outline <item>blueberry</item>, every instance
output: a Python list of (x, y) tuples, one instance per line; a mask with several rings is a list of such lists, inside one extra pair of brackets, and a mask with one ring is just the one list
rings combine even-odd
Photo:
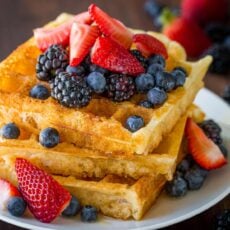
[(1, 128), (1, 133), (4, 138), (9, 139), (17, 139), (20, 135), (20, 130), (16, 125), (15, 123), (9, 123), (5, 125)]
[(93, 89), (95, 93), (103, 93), (106, 87), (106, 80), (102, 73), (98, 72), (92, 72), (87, 76), (86, 80), (89, 86)]
[(148, 60), (148, 64), (150, 65), (154, 64), (158, 64), (162, 66), (164, 68), (166, 64), (165, 62), (165, 58), (164, 60), (163, 56), (159, 55), (152, 55), (154, 56), (150, 56)]
[(147, 100), (144, 100), (140, 102), (139, 105), (140, 106), (147, 108), (153, 108), (153, 104)]
[(174, 78), (176, 82), (176, 86), (179, 87), (179, 86), (183, 86), (186, 80), (186, 76), (184, 72), (178, 69), (176, 69), (171, 72), (171, 73)]
[(110, 72), (108, 70), (94, 64), (91, 64), (89, 68), (89, 71), (92, 72), (98, 72), (104, 75), (108, 74)]
[(174, 78), (170, 73), (164, 72), (158, 72), (156, 75), (155, 80), (156, 78), (156, 86), (163, 89), (167, 92), (168, 92), (174, 89), (176, 85), (176, 82)]
[(147, 96), (148, 101), (152, 103), (154, 106), (161, 105), (166, 101), (167, 97), (167, 95), (165, 91), (161, 89), (155, 87), (148, 91)]
[(187, 72), (183, 67), (179, 66), (177, 68), (176, 66), (173, 70), (173, 71), (178, 70), (182, 71), (185, 75), (187, 78), (188, 74)]
[(96, 208), (90, 205), (86, 205), (82, 208), (81, 213), (81, 220), (84, 222), (93, 222), (97, 220), (98, 213)]
[(135, 132), (144, 126), (144, 122), (143, 118), (137, 115), (135, 115), (128, 117), (128, 119), (126, 121), (125, 127), (130, 131), (133, 132)]
[(155, 75), (159, 72), (163, 72), (164, 69), (162, 65), (155, 63), (153, 64), (152, 64), (148, 67), (147, 72), (148, 73), (152, 75), (153, 76), (157, 76)]
[(228, 151), (226, 147), (222, 144), (221, 144), (219, 145), (218, 145), (221, 151), (225, 158), (229, 157), (228, 156)]
[(161, 11), (164, 6), (164, 5), (159, 4), (157, 1), (153, 0), (147, 0), (144, 5), (144, 8), (147, 13), (153, 18), (158, 17), (156, 16), (160, 15)]
[(80, 210), (80, 204), (77, 198), (73, 196), (72, 196), (71, 200), (69, 204), (66, 208), (62, 213), (63, 216), (70, 217), (77, 215), (77, 214)]
[(185, 173), (184, 177), (188, 184), (188, 188), (191, 190), (197, 190), (201, 188), (204, 182), (208, 172), (206, 171), (208, 170), (203, 169), (199, 166), (197, 165), (195, 165)]
[(7, 208), (10, 214), (14, 216), (19, 217), (23, 216), (23, 215), (25, 212), (27, 206), (25, 201), (20, 197), (11, 197), (8, 202), (7, 204)]
[(39, 135), (39, 140), (40, 144), (44, 146), (44, 147), (51, 148), (57, 145), (60, 141), (60, 139), (58, 131), (56, 129), (48, 127), (48, 128), (42, 130)]
[(141, 74), (135, 78), (135, 82), (137, 91), (140, 92), (146, 92), (150, 89), (154, 87), (155, 82), (153, 77), (152, 75), (147, 73), (142, 73), (144, 74)]
[(49, 91), (44, 85), (38, 84), (39, 85), (35, 85), (30, 91), (30, 97), (38, 99), (45, 100), (50, 96), (50, 92)]
[(72, 66), (68, 65), (66, 68), (66, 72), (67, 72), (74, 75), (78, 76), (82, 76), (82, 78), (85, 74), (85, 69), (84, 67), (80, 65), (76, 66)]
[(187, 191), (188, 190), (186, 181), (181, 177), (178, 175), (176, 175), (173, 179), (172, 181), (167, 182), (166, 187), (165, 186), (167, 194), (174, 197), (180, 197), (186, 195)]
[(186, 159), (184, 159), (178, 164), (177, 169), (178, 171), (184, 173), (188, 171), (190, 167), (190, 162)]

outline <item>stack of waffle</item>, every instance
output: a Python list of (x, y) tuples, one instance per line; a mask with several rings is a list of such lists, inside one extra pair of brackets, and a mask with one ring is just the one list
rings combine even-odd
[[(14, 168), (14, 162), (17, 157), (25, 158), (34, 164), (51, 174), (73, 194), (77, 196), (82, 204), (90, 204), (95, 206), (103, 213), (112, 217), (126, 219), (132, 217), (137, 220), (142, 218), (144, 214), (151, 206), (162, 189), (166, 181), (171, 179), (177, 163), (183, 156), (182, 140), (187, 116), (191, 115), (202, 120), (202, 115), (197, 108), (191, 105), (195, 96), (203, 84), (202, 80), (211, 61), (209, 56), (197, 62), (187, 62), (184, 50), (181, 46), (160, 34), (149, 32), (163, 42), (167, 48), (169, 56), (166, 69), (170, 70), (177, 66), (182, 66), (189, 73), (185, 85), (169, 93), (167, 101), (160, 108), (148, 109), (137, 105), (141, 99), (140, 95), (134, 96), (129, 102), (116, 103), (106, 98), (94, 98), (87, 107), (79, 109), (71, 109), (63, 107), (52, 98), (42, 101), (29, 97), (29, 91), (38, 82), (35, 71), (36, 59), (40, 53), (33, 38), (29, 40), (16, 49), (9, 57), (0, 64), (0, 126), (10, 122), (15, 122), (20, 129), (20, 137), (16, 140), (0, 138), (0, 177), (7, 179), (17, 185), (17, 181)], [(61, 143), (50, 149), (45, 148), (40, 145), (38, 139), (39, 132), (46, 127), (54, 127), (59, 131), (61, 138)], [(144, 118), (145, 126), (134, 133), (130, 133), (124, 126), (124, 121), (131, 115), (139, 115)], [(54, 21), (47, 26), (57, 26), (71, 16), (63, 14)]]

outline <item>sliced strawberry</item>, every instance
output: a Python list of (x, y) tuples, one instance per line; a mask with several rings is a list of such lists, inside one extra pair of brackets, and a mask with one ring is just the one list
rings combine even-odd
[(222, 166), (227, 163), (227, 161), (216, 144), (204, 134), (203, 130), (190, 118), (187, 121), (185, 133), (188, 141), (188, 148), (194, 159), (200, 166), (208, 170), (218, 168)]
[(21, 195), (18, 189), (13, 185), (9, 182), (3, 179), (0, 179), (0, 207), (1, 209), (5, 209), (7, 204), (7, 203), (11, 197), (20, 196), (21, 196)]
[(132, 42), (132, 35), (131, 31), (126, 28), (124, 24), (108, 15), (108, 14), (94, 4), (91, 4), (88, 9), (89, 12), (93, 20), (96, 22), (103, 34), (109, 37), (113, 40), (120, 44), (122, 46), (128, 49), (131, 46)]
[(88, 12), (84, 12), (82, 13), (77, 15), (65, 23), (64, 23), (57, 27), (53, 28), (38, 28), (34, 30), (34, 36), (38, 46), (40, 50), (45, 51), (50, 45), (55, 44), (60, 44), (64, 46), (68, 45), (69, 44), (69, 40), (70, 32), (73, 22), (78, 22), (86, 24), (91, 24), (92, 21), (90, 16)]
[(96, 26), (90, 26), (85, 24), (77, 23), (75, 22), (72, 27), (70, 35), (70, 64), (71, 66), (75, 66), (79, 64), (86, 56), (89, 52), (91, 48), (94, 44), (100, 33), (98, 27)]
[(95, 64), (100, 66), (111, 71), (135, 76), (145, 71), (143, 67), (137, 59), (132, 55), (125, 48), (114, 41), (107, 37), (99, 37), (96, 41), (93, 47), (91, 54), (91, 61)]
[(143, 55), (148, 57), (149, 56), (154, 54), (158, 54), (163, 56), (166, 60), (168, 58), (168, 54), (166, 49), (163, 43), (154, 37), (150, 35), (146, 34), (135, 34), (133, 37), (133, 41), (135, 44), (137, 48)]
[(40, 221), (45, 223), (49, 223), (55, 219), (68, 205), (70, 201), (71, 197), (70, 193), (65, 189), (56, 181), (52, 177), (42, 170), (33, 165), (28, 161), (21, 158), (17, 158), (15, 163), (15, 167), (19, 185), (19, 187), (23, 197), (27, 203), (29, 209), (34, 216)]

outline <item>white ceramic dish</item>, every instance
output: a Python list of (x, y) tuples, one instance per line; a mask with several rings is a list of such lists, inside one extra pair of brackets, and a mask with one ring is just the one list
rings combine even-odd
[[(192, 217), (206, 210), (221, 200), (230, 193), (230, 184), (228, 180), (230, 176), (230, 163), (228, 165), (220, 169), (211, 172), (205, 182), (204, 186), (198, 191), (189, 192), (185, 197), (178, 199), (168, 197), (163, 193), (142, 221), (122, 221), (102, 216), (101, 216), (99, 221), (95, 223), (83, 223), (77, 218), (73, 218), (69, 219), (65, 218), (57, 218), (52, 224), (44, 224), (37, 221), (31, 215), (24, 218), (17, 218), (13, 217), (6, 212), (0, 212), (0, 219), (4, 221), (24, 228), (44, 230), (44, 229), (69, 230), (74, 230), (79, 229), (84, 230), (127, 229), (139, 229), (143, 230), (150, 229), (157, 229), (171, 225)], [(217, 96), (208, 90), (203, 88), (198, 95), (195, 102), (204, 110), (208, 117), (211, 117), (222, 124), (223, 133), (228, 149), (230, 149), (230, 107)]]

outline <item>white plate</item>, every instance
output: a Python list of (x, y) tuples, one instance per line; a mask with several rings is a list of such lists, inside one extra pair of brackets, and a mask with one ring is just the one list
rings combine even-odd
[[(6, 212), (0, 212), (0, 219), (6, 222), (22, 227), (30, 229), (40, 229), (74, 230), (78, 229), (85, 230), (126, 229), (153, 229), (165, 227), (177, 223), (201, 213), (221, 200), (230, 193), (230, 184), (228, 180), (230, 176), (230, 163), (228, 165), (220, 169), (211, 172), (205, 182), (204, 186), (199, 191), (191, 191), (185, 197), (177, 199), (168, 197), (164, 194), (162, 194), (155, 204), (142, 221), (124, 221), (116, 220), (107, 217), (101, 216), (99, 221), (95, 223), (83, 223), (77, 218), (65, 219), (67, 218), (58, 218), (51, 224), (44, 224), (39, 222), (30, 216), (23, 218), (17, 218), (13, 217)], [(208, 116), (222, 123), (223, 133), (226, 144), (228, 141), (228, 149), (230, 149), (230, 107), (214, 94), (206, 89), (202, 89), (196, 98), (196, 102), (205, 112)]]

